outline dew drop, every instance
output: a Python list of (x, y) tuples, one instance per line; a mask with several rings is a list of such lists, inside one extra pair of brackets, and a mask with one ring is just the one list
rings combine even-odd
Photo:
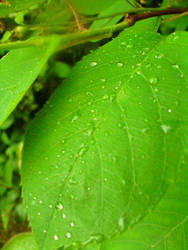
[(94, 67), (95, 66), (97, 65), (97, 62), (93, 61), (95, 62), (91, 62), (90, 65)]
[(184, 77), (183, 74), (180, 74), (180, 78), (183, 78)]
[(122, 67), (123, 65), (123, 63), (119, 62), (117, 64), (118, 67)]
[(91, 129), (87, 131), (87, 135), (90, 136), (92, 135), (93, 130)]
[(124, 186), (126, 183), (126, 182), (123, 178), (122, 183)]
[(156, 84), (158, 81), (156, 77), (153, 77), (149, 79), (149, 82), (152, 84)]
[(168, 109), (168, 112), (171, 113), (173, 111), (170, 109)]
[(123, 231), (125, 227), (124, 222), (124, 218), (122, 217), (120, 217), (118, 223), (120, 231)]
[(72, 119), (72, 122), (76, 122), (74, 121), (78, 120), (79, 116), (78, 115), (74, 115)]
[(39, 216), (42, 214), (39, 212), (36, 214)]
[(93, 241), (97, 243), (99, 243), (103, 241), (104, 240), (104, 236), (101, 234), (95, 234), (91, 235), (91, 236), (88, 241), (89, 242), (93, 242)]
[(53, 206), (51, 204), (47, 207), (52, 208)]
[(75, 226), (74, 222), (70, 222), (70, 226), (73, 227)]
[(164, 125), (166, 124), (162, 125), (161, 126), (161, 127), (164, 133), (166, 133), (172, 128), (168, 125)]
[(73, 177), (69, 179), (69, 183), (72, 184), (76, 184), (77, 182)]
[(106, 93), (103, 97), (104, 100), (105, 98), (105, 100), (109, 98), (109, 97)]
[(44, 229), (43, 232), (44, 233), (48, 232)]
[(101, 80), (100, 78), (101, 82), (105, 82), (106, 81), (105, 78), (101, 78)]
[(66, 216), (63, 212), (62, 217), (64, 220), (66, 217)]
[(70, 239), (72, 235), (70, 234), (72, 233), (68, 232), (67, 231), (66, 236), (69, 240)]
[(64, 208), (62, 203), (58, 203), (56, 206), (57, 209), (62, 210)]
[(179, 67), (179, 65), (175, 64), (173, 64), (172, 67), (178, 69)]
[(56, 235), (54, 235), (54, 240), (58, 240), (58, 236)]

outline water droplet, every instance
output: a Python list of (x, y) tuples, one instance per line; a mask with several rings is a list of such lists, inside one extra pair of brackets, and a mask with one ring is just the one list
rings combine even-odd
[(70, 226), (73, 227), (75, 226), (74, 222), (70, 222)]
[(72, 243), (72, 246), (76, 249), (80, 249), (81, 243), (80, 241), (76, 241)]
[(129, 44), (125, 47), (128, 48), (132, 48), (134, 46), (131, 44)]
[(162, 125), (161, 126), (161, 127), (164, 133), (166, 133), (172, 128), (168, 125), (164, 125), (166, 124)]
[(42, 214), (39, 212), (36, 214), (39, 216)]
[(182, 74), (180, 74), (180, 78), (183, 78), (185, 76)]
[(52, 208), (53, 206), (51, 204), (47, 207)]
[(41, 199), (39, 202), (40, 204), (44, 202), (42, 201)]
[(120, 231), (123, 231), (125, 227), (124, 222), (124, 218), (122, 217), (120, 217), (118, 223)]
[(74, 115), (72, 119), (72, 122), (76, 122), (74, 121), (78, 120), (79, 116), (78, 115)]
[(103, 97), (103, 99), (108, 99), (109, 97), (106, 93)]
[(34, 197), (33, 196), (33, 200), (36, 200), (38, 198)]
[(107, 178), (104, 178), (104, 182), (107, 182)]
[(89, 92), (86, 92), (86, 95), (89, 96), (93, 96), (93, 93)]
[(152, 84), (156, 84), (158, 81), (156, 77), (151, 77), (149, 80), (150, 83)]
[(151, 64), (148, 64), (144, 67), (149, 68), (151, 67)]
[(58, 240), (58, 236), (56, 235), (54, 235), (54, 240)]
[(62, 217), (64, 220), (66, 217), (66, 216), (63, 212)]
[(91, 129), (87, 131), (87, 135), (90, 136), (92, 135), (93, 130)]
[(62, 210), (64, 208), (62, 203), (58, 203), (56, 206), (57, 209)]
[(171, 113), (173, 111), (170, 109), (168, 109), (168, 112)]
[(172, 67), (178, 69), (179, 67), (179, 65), (175, 64), (173, 64)]
[(137, 71), (136, 74), (140, 75), (142, 73), (139, 71)]
[(76, 184), (77, 182), (72, 176), (69, 180), (69, 183), (72, 184)]
[(118, 67), (122, 67), (123, 65), (123, 63), (119, 62), (117, 64)]
[(95, 62), (91, 62), (90, 65), (92, 66), (96, 66), (97, 64), (97, 62), (93, 61)]
[(44, 233), (48, 232), (44, 229), (43, 232)]
[(126, 182), (123, 178), (122, 183), (124, 186), (126, 183)]
[(70, 236), (72, 236), (70, 232), (68, 232), (67, 231), (66, 236), (68, 239), (72, 237)]
[(105, 78), (101, 78), (101, 80), (100, 78), (101, 82), (105, 82), (106, 81)]
[(91, 236), (88, 241), (89, 242), (93, 242), (93, 241), (97, 243), (99, 243), (103, 241), (104, 240), (104, 236), (101, 234), (95, 234), (91, 235)]

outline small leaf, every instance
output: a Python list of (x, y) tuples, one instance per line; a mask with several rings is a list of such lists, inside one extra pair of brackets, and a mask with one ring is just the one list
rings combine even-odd
[[(188, 48), (188, 36), (186, 32), (178, 33), (165, 38), (154, 32), (135, 32), (133, 28), (125, 31), (117, 38), (84, 58), (81, 62), (77, 64), (68, 78), (57, 90), (48, 103), (38, 115), (31, 125), (26, 136), (23, 160), (22, 175), (23, 195), (28, 211), (30, 221), (37, 241), (41, 248), (47, 250), (62, 246), (68, 247), (78, 241), (84, 246), (93, 242), (101, 243), (105, 238), (111, 238), (116, 233), (124, 231), (140, 222), (154, 208), (166, 191), (169, 184), (175, 180), (185, 156), (185, 140), (184, 135), (187, 130), (186, 123), (188, 115), (187, 104), (188, 97), (187, 82), (188, 62), (186, 52)], [(176, 49), (178, 53), (171, 53)]]
[(13, 50), (0, 59), (0, 119), (0, 126), (14, 109), (19, 102), (21, 100), (25, 93), (34, 81), (40, 72), (41, 69), (48, 59), (51, 54), (52, 50), (51, 46), (48, 47), (40, 48), (35, 47), (25, 48)]
[[(130, 4), (123, 0), (118, 0), (120, 1), (115, 1), (110, 7), (101, 12), (99, 16), (100, 18), (103, 17), (114, 14), (120, 12), (125, 12), (133, 8), (132, 7)], [(121, 15), (116, 16), (112, 18), (113, 17), (102, 19), (97, 20), (94, 22), (93, 23), (90, 28), (91, 30), (106, 26), (109, 26), (118, 22), (123, 17), (122, 13)]]
[(38, 250), (37, 244), (36, 243), (34, 239), (32, 234), (30, 233), (20, 233), (10, 239), (2, 249), (3, 250), (34, 250)]
[(7, 0), (0, 3), (0, 17), (5, 17), (12, 13), (18, 12), (21, 11), (26, 10), (44, 2), (44, 0), (29, 0), (31, 1), (25, 0)]

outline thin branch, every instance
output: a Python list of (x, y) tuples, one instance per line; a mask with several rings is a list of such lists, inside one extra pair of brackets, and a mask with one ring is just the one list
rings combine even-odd
[(60, 50), (89, 41), (94, 40), (99, 38), (103, 39), (104, 38), (108, 38), (112, 37), (113, 33), (116, 32), (122, 31), (123, 29), (128, 28), (133, 25), (137, 22), (141, 20), (153, 17), (165, 15), (184, 13), (188, 11), (188, 8), (173, 8), (175, 9), (157, 10), (158, 11), (147, 12), (139, 14), (130, 13), (126, 15), (126, 19), (123, 22), (110, 26), (94, 30), (87, 30), (82, 32), (78, 32), (70, 34), (58, 35), (54, 35), (50, 37), (40, 37), (23, 41), (20, 41), (5, 43), (0, 44), (0, 49), (4, 49), (8, 50), (13, 49), (27, 47), (32, 46), (36, 46), (40, 47), (47, 45), (54, 40), (55, 42), (56, 40), (57, 50)]
[(82, 31), (86, 30), (81, 23), (79, 16), (76, 11), (75, 8), (74, 8), (69, 0), (65, 0), (65, 1), (71, 10), (75, 19), (77, 26), (80, 31)]

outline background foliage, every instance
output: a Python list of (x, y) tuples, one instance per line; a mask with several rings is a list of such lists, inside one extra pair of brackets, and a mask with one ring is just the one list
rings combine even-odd
[[(112, 37), (94, 37), (84, 44), (72, 46), (65, 36), (77, 32), (77, 27), (70, 6), (64, 0), (54, 0), (44, 1), (40, 0), (24, 1), (10, 0), (0, 2), (0, 35), (1, 39), (0, 48), (0, 205), (0, 248), (17, 232), (34, 231), (36, 240), (41, 249), (51, 249), (63, 246), (67, 249), (164, 249), (186, 249), (188, 245), (187, 240), (187, 206), (186, 202), (187, 186), (186, 156), (187, 152), (187, 87), (188, 15), (174, 19), (174, 14), (145, 20), (122, 32), (119, 37), (116, 31)], [(97, 1), (71, 0), (72, 6), (78, 11), (82, 24), (92, 32), (122, 22), (124, 17), (123, 12), (148, 8), (188, 7), (187, 0), (161, 1), (155, 0), (133, 1)], [(22, 173), (23, 194), (25, 201), (24, 206), (21, 196), (21, 169)], [(22, 235), (29, 239), (37, 247), (32, 235)], [(23, 47), (34, 42), (38, 47)], [(132, 166), (127, 171), (122, 166)], [(66, 44), (66, 49), (62, 50), (62, 44)], [(23, 154), (24, 139), (25, 143), (24, 159)], [(89, 204), (84, 209), (82, 204)], [(66, 35), (60, 39), (58, 35)], [(14, 50), (9, 46), (16, 46)], [(39, 109), (39, 114), (34, 118)]]

